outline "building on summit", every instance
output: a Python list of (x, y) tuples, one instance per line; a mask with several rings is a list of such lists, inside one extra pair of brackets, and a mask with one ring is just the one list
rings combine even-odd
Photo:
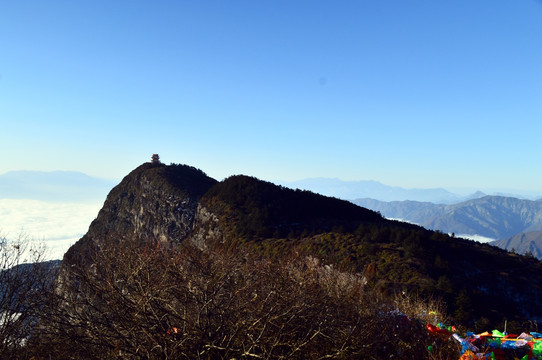
[(151, 164), (160, 164), (160, 159), (158, 154), (153, 154), (151, 157)]

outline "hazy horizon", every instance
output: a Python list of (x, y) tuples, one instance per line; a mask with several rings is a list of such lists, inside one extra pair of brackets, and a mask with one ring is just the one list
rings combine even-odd
[[(542, 190), (530, 189), (508, 188), (479, 188), (470, 186), (460, 187), (450, 187), (442, 186), (426, 187), (416, 186), (410, 187), (397, 184), (390, 184), (373, 178), (361, 179), (347, 180), (331, 175), (327, 177), (325, 176), (302, 178), (288, 181), (281, 179), (261, 179), (278, 184), (293, 184), (313, 181), (319, 179), (332, 181), (337, 180), (344, 183), (349, 183), (372, 182), (391, 187), (396, 187), (408, 190), (421, 190), (442, 189), (461, 196), (467, 196), (479, 191), (481, 191), (488, 195), (499, 194), (512, 195), (531, 196), (542, 195)], [(128, 173), (119, 178), (103, 178), (84, 173), (83, 171), (71, 170), (54, 170), (48, 171), (24, 169), (12, 170), (0, 173), (0, 177), (7, 174), (21, 172), (52, 174), (53, 173), (69, 173), (78, 174), (89, 177), (96, 180), (102, 180), (111, 183), (112, 187), (119, 183)], [(242, 175), (254, 176), (253, 174), (247, 173)], [(185, 164), (192, 166), (196, 166), (192, 164)], [(204, 172), (206, 170), (199, 168)], [(235, 176), (240, 174), (231, 174)], [(224, 179), (215, 179), (220, 181)]]

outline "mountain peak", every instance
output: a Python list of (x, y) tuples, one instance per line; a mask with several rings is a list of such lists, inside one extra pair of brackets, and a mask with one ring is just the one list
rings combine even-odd
[[(441, 298), (447, 303), (451, 314), (456, 314), (461, 321), (474, 321), (481, 316), (499, 322), (502, 316), (523, 321), (530, 313), (539, 316), (542, 306), (537, 290), (542, 284), (542, 265), (534, 259), (521, 257), (491, 246), (449, 236), (444, 233), (430, 231), (418, 226), (384, 219), (379, 213), (355, 205), (349, 202), (303, 190), (294, 190), (244, 175), (236, 175), (219, 182), (207, 176), (203, 171), (187, 165), (171, 165), (145, 163), (132, 171), (109, 193), (103, 207), (85, 235), (65, 255), (63, 265), (77, 264), (91, 266), (93, 259), (90, 255), (110, 244), (115, 244), (124, 240), (134, 242), (164, 242), (173, 248), (187, 241), (195, 244), (202, 250), (214, 251), (218, 249), (244, 250), (263, 256), (280, 258), (293, 253), (317, 258), (359, 276), (369, 267), (373, 269), (365, 280), (385, 297), (401, 290)], [(469, 299), (472, 305), (467, 309), (459, 308), (458, 294)], [(521, 270), (529, 266), (531, 273), (529, 278), (521, 277)]]
[(78, 262), (79, 254), (85, 253), (87, 247), (97, 245), (102, 242), (115, 241), (119, 237), (129, 237), (135, 240), (148, 241), (168, 241), (178, 243), (182, 241), (190, 234), (199, 200), (216, 181), (206, 175), (203, 171), (187, 165), (152, 163), (144, 163), (131, 172), (115, 187), (109, 193), (104, 204), (97, 217), (90, 226), (87, 234), (68, 250), (64, 258), (67, 262)]

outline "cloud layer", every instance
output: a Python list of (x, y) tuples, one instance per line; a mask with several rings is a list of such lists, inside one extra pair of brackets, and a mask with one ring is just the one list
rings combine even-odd
[(10, 239), (15, 239), (21, 234), (27, 236), (36, 241), (45, 243), (47, 250), (47, 259), (60, 259), (70, 246), (86, 233), (90, 224), (96, 217), (103, 203), (97, 201), (93, 202), (65, 203), (15, 199), (0, 199), (0, 234)]

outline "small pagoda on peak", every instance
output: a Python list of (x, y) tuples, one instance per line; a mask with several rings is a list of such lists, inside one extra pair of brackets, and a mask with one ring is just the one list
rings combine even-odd
[(158, 154), (153, 154), (151, 157), (151, 164), (160, 164), (160, 158)]

